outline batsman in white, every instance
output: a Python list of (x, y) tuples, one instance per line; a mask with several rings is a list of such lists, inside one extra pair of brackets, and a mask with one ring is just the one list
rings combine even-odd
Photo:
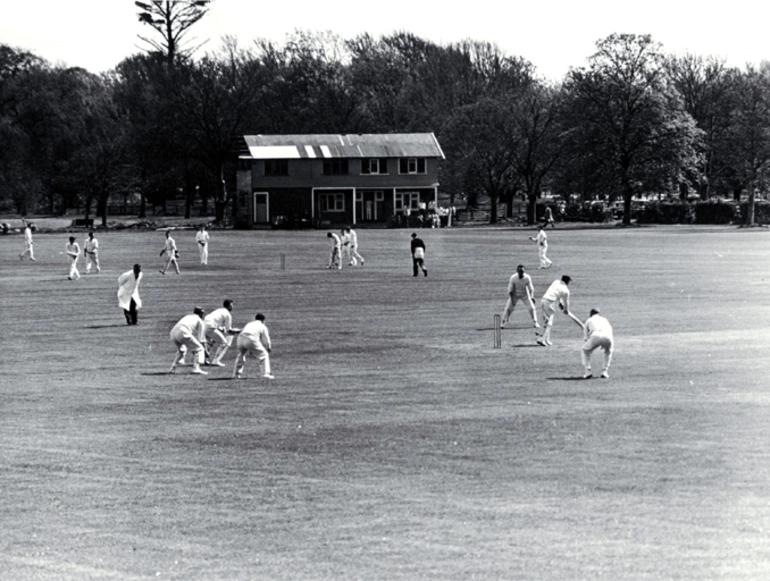
[(24, 252), (19, 255), (20, 260), (23, 260), (25, 256), (29, 257), (31, 261), (35, 261), (34, 254), (33, 240), (32, 233), (32, 227), (34, 227), (34, 223), (28, 222), (22, 218), (25, 227), (24, 230), (24, 234), (25, 248)]
[(609, 378), (608, 371), (612, 359), (614, 344), (613, 330), (611, 325), (607, 319), (601, 315), (599, 309), (591, 309), (589, 318), (585, 322), (581, 324), (584, 330), (584, 341), (581, 352), (581, 357), (585, 372), (583, 377), (587, 379), (592, 377), (591, 362), (591, 353), (598, 348), (603, 349), (603, 364), (601, 378), (605, 379)]
[(177, 349), (177, 353), (170, 369), (170, 373), (175, 373), (177, 365), (182, 362), (188, 350), (192, 353), (192, 373), (205, 375), (208, 373), (200, 369), (200, 355), (204, 350), (203, 343), (203, 324), (204, 310), (199, 307), (195, 307), (192, 314), (186, 316), (179, 320), (170, 333), (170, 338), (174, 343)]
[(565, 275), (554, 281), (549, 287), (541, 300), (541, 311), (544, 330), (542, 336), (535, 341), (542, 346), (548, 346), (552, 345), (551, 338), (551, 333), (557, 305), (565, 314), (582, 327), (583, 323), (574, 315), (570, 312), (569, 307), (570, 290), (568, 286), (571, 281), (571, 277)]
[(263, 314), (259, 313), (255, 315), (255, 320), (245, 325), (239, 335), (237, 340), (238, 354), (235, 361), (235, 365), (233, 374), (233, 378), (241, 379), (245, 360), (248, 353), (254, 356), (259, 360), (262, 373), (262, 377), (268, 379), (275, 379), (271, 373), (271, 369), (269, 353), (272, 349), (268, 328), (264, 325), (265, 317)]
[(233, 301), (227, 298), (223, 303), (223, 307), (217, 309), (204, 317), (204, 333), (207, 343), (217, 347), (213, 357), (209, 364), (213, 366), (225, 367), (221, 360), (227, 350), (230, 346), (232, 341), (232, 336), (239, 333), (241, 329), (233, 329), (231, 312), (233, 308)]
[(331, 239), (332, 243), (329, 262), (328, 269), (342, 269), (342, 264), (341, 249), (342, 243), (340, 237), (336, 233), (328, 232), (327, 237)]
[(362, 266), (364, 266), (364, 258), (358, 253), (358, 244), (357, 233), (351, 227), (346, 227), (344, 230), (349, 240), (349, 265), (355, 266), (359, 260)]
[(526, 273), (524, 265), (518, 265), (515, 273), (510, 277), (507, 290), (509, 296), (501, 317), (501, 327), (503, 327), (509, 322), (509, 318), (513, 311), (518, 301), (522, 301), (527, 308), (532, 319), (535, 329), (540, 327), (537, 321), (534, 299), (534, 286), (530, 275)]

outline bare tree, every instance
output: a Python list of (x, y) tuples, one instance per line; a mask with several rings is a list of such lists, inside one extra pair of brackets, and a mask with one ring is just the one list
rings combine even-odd
[(139, 21), (150, 26), (161, 35), (162, 40), (158, 41), (154, 39), (138, 35), (140, 39), (148, 44), (163, 57), (168, 66), (172, 66), (178, 57), (188, 56), (200, 47), (203, 43), (191, 47), (183, 48), (183, 39), (191, 27), (196, 23), (207, 13), (211, 0), (151, 0), (147, 2), (136, 1), (135, 5), (142, 10), (138, 14)]

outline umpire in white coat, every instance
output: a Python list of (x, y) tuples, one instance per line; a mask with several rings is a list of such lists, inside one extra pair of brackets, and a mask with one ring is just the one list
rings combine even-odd
[(119, 305), (124, 311), (126, 321), (128, 325), (137, 325), (137, 311), (141, 308), (142, 304), (139, 292), (139, 285), (143, 275), (139, 264), (134, 264), (133, 269), (122, 274), (118, 279), (119, 288), (117, 293)]

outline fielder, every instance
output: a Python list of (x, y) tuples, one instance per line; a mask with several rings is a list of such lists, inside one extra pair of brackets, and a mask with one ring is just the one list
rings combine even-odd
[(425, 266), (425, 255), (426, 247), (424, 241), (418, 237), (416, 233), (412, 233), (411, 238), (410, 251), (411, 249), (413, 268), (413, 275), (414, 277), (418, 276), (418, 270), (422, 269), (424, 276), (427, 277), (428, 273), (427, 269)]
[(206, 231), (206, 225), (201, 225), (199, 230), (196, 234), (196, 242), (198, 246), (200, 258), (200, 265), (207, 265), (208, 261), (208, 249), (209, 235)]
[(581, 355), (582, 362), (585, 370), (584, 378), (588, 379), (592, 377), (591, 365), (591, 355), (593, 351), (600, 347), (603, 349), (603, 364), (601, 378), (605, 379), (609, 378), (608, 371), (612, 357), (614, 344), (613, 331), (612, 326), (606, 318), (600, 315), (599, 309), (591, 309), (589, 318), (585, 322), (580, 324), (584, 330), (584, 342), (582, 346)]
[(231, 313), (233, 306), (233, 301), (228, 299), (223, 302), (223, 307), (217, 309), (205, 317), (203, 321), (204, 327), (204, 335), (208, 345), (216, 345), (217, 349), (210, 361), (208, 365), (224, 367), (224, 364), (220, 361), (231, 344), (233, 335), (238, 334), (241, 330), (232, 328), (232, 320)]
[(518, 301), (522, 301), (527, 308), (530, 314), (535, 328), (540, 328), (536, 314), (534, 299), (534, 287), (530, 275), (525, 273), (525, 269), (523, 265), (518, 265), (515, 273), (510, 277), (508, 285), (508, 299), (501, 317), (501, 327), (505, 327)]
[(163, 269), (159, 271), (161, 274), (165, 274), (169, 267), (173, 264), (177, 274), (181, 273), (177, 263), (178, 251), (174, 240), (170, 235), (170, 230), (167, 230), (165, 234), (166, 239), (164, 244), (164, 248), (160, 251), (160, 256), (167, 255), (167, 262)]
[(264, 323), (265, 317), (262, 313), (258, 313), (253, 321), (245, 325), (239, 335), (237, 341), (238, 353), (235, 362), (233, 377), (238, 379), (242, 378), (242, 373), (245, 361), (246, 355), (250, 354), (256, 357), (259, 361), (263, 379), (275, 379), (271, 372), (270, 359), (269, 354), (272, 348), (268, 330)]
[(125, 317), (128, 325), (137, 325), (137, 311), (142, 307), (142, 303), (139, 293), (139, 284), (143, 276), (140, 264), (134, 264), (133, 269), (122, 274), (118, 279), (119, 288), (117, 294), (120, 307), (124, 310)]
[(20, 260), (23, 260), (25, 256), (29, 256), (31, 261), (35, 261), (33, 248), (33, 244), (32, 231), (31, 227), (34, 226), (34, 223), (28, 222), (22, 218), (25, 227), (24, 231), (25, 251), (19, 255)]
[(86, 274), (90, 274), (92, 263), (95, 267), (97, 273), (100, 273), (100, 265), (98, 255), (99, 245), (98, 241), (94, 236), (94, 232), (89, 232), (88, 236), (84, 243), (84, 252), (86, 264)]
[(65, 246), (66, 252), (70, 261), (70, 266), (68, 280), (73, 280), (73, 278), (79, 281), (80, 275), (76, 265), (80, 254), (80, 248), (74, 236), (69, 236), (69, 243)]
[(350, 261), (349, 264), (354, 267), (360, 259), (361, 266), (364, 266), (364, 259), (358, 252), (358, 246), (357, 233), (349, 227), (344, 229), (347, 236), (349, 240), (349, 257)]
[(342, 268), (341, 261), (341, 241), (340, 237), (336, 234), (332, 232), (328, 232), (327, 237), (332, 239), (332, 244), (328, 269), (332, 269), (335, 268), (340, 269)]
[(530, 240), (534, 241), (538, 244), (538, 248), (540, 264), (539, 269), (547, 269), (552, 265), (552, 261), (546, 256), (548, 245), (547, 236), (545, 232), (545, 225), (540, 225), (537, 236), (535, 237), (529, 237)]
[(195, 307), (192, 315), (187, 315), (178, 321), (172, 329), (170, 333), (170, 338), (174, 343), (177, 349), (177, 353), (170, 369), (170, 373), (175, 373), (177, 365), (183, 361), (186, 353), (189, 350), (192, 354), (192, 373), (196, 374), (207, 375), (206, 371), (200, 369), (200, 356), (204, 350), (203, 343), (203, 319), (204, 313), (203, 309), (199, 307)]
[(541, 300), (541, 311), (544, 330), (542, 336), (536, 340), (537, 344), (543, 346), (548, 346), (552, 345), (551, 338), (551, 334), (554, 318), (556, 304), (568, 316), (573, 319), (576, 323), (582, 327), (583, 323), (574, 315), (569, 311), (569, 304), (570, 292), (568, 286), (571, 281), (571, 277), (565, 275), (554, 281), (549, 287)]

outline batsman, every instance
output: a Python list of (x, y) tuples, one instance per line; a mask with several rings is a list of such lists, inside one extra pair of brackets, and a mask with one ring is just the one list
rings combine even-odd
[(214, 366), (225, 367), (221, 360), (232, 343), (233, 335), (240, 333), (240, 329), (236, 329), (232, 328), (232, 319), (231, 312), (233, 308), (233, 300), (227, 298), (223, 303), (223, 307), (217, 309), (205, 316), (203, 321), (206, 344), (206, 357), (209, 358), (212, 349), (216, 346), (216, 350), (208, 362), (208, 364)]

